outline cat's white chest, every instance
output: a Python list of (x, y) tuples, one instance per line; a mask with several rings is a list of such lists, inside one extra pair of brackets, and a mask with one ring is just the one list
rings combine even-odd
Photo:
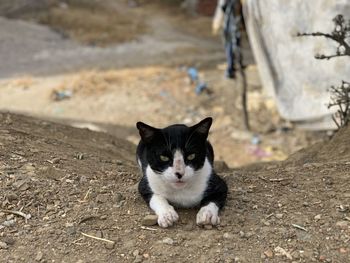
[(146, 172), (149, 185), (154, 194), (160, 195), (165, 198), (171, 203), (179, 207), (192, 207), (200, 204), (207, 186), (208, 181), (210, 176), (212, 172), (212, 168), (207, 158), (203, 166), (200, 170), (194, 172), (193, 176), (187, 179), (185, 187), (181, 188), (176, 188), (163, 176), (154, 172), (148, 165)]

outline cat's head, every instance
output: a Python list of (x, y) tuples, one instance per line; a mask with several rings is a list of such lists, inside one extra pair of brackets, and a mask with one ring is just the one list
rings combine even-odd
[(155, 128), (139, 121), (136, 125), (139, 131), (141, 137), (141, 141), (145, 146), (147, 163), (154, 173), (164, 181), (176, 188), (183, 188), (197, 176), (199, 175), (205, 164), (208, 152), (207, 147), (208, 147), (207, 138), (213, 119), (209, 117), (190, 127), (180, 124), (172, 125), (163, 129)]

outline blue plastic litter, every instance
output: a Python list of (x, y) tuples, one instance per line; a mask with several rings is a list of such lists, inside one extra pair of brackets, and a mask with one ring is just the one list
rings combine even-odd
[(194, 67), (190, 67), (189, 69), (188, 67), (187, 73), (191, 81), (194, 82), (198, 81), (198, 70), (195, 68)]
[(202, 92), (208, 88), (207, 83), (203, 82), (201, 82), (196, 86), (195, 91), (195, 93), (198, 95), (202, 93)]
[(253, 135), (252, 139), (251, 140), (251, 144), (256, 145), (260, 144), (261, 142), (261, 140), (259, 136), (257, 135)]

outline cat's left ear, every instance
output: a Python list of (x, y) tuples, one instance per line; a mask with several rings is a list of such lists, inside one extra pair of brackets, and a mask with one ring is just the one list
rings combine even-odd
[(207, 117), (195, 125), (190, 128), (194, 131), (206, 137), (208, 136), (209, 130), (212, 124), (212, 119), (211, 117)]
[(147, 143), (151, 141), (155, 134), (158, 129), (157, 129), (142, 122), (137, 122), (136, 126), (138, 130), (142, 140)]

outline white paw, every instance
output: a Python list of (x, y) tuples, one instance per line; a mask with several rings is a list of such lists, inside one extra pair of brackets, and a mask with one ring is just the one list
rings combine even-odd
[(177, 213), (172, 206), (169, 206), (169, 207), (165, 209), (158, 214), (158, 225), (164, 228), (166, 228), (173, 225), (179, 218), (178, 214)]
[(216, 204), (212, 203), (209, 203), (209, 204), (201, 208), (197, 214), (196, 221), (197, 224), (200, 225), (216, 225), (220, 224), (220, 219), (218, 215), (219, 209)]

